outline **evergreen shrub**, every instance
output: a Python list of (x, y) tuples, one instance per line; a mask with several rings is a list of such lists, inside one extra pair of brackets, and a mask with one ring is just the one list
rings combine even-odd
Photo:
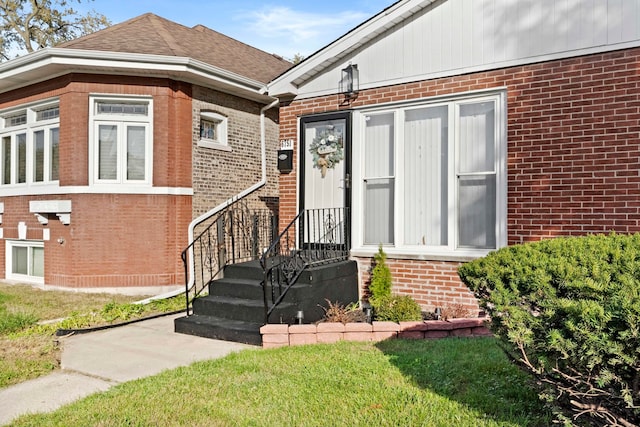
[(374, 256), (374, 265), (371, 276), (371, 282), (369, 286), (370, 296), (370, 301), (372, 305), (376, 305), (376, 300), (380, 300), (391, 296), (392, 278), (391, 272), (386, 262), (387, 255), (383, 250), (380, 244), (378, 251)]
[(640, 425), (640, 246), (640, 235), (609, 234), (547, 240), (508, 247), (494, 252), (483, 258), (459, 266), (459, 275), (474, 293), (491, 318), (491, 327), (512, 359), (535, 375), (541, 388), (541, 396), (555, 407), (558, 418), (567, 424), (590, 425)]
[(381, 321), (394, 321), (394, 322), (422, 320), (421, 306), (410, 296), (406, 295), (392, 295), (391, 291), (392, 285), (392, 277), (391, 272), (386, 262), (386, 255), (380, 244), (378, 252), (374, 256), (374, 266), (371, 277), (371, 282), (369, 286), (370, 294), (369, 301), (374, 310), (374, 319)]
[(420, 305), (409, 295), (392, 295), (377, 300), (374, 309), (374, 315), (376, 320), (381, 321), (390, 321), (394, 322), (411, 321), (418, 321), (422, 320), (422, 314)]

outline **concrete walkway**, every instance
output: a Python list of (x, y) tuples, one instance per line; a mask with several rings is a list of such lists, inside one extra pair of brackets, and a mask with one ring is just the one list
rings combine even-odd
[(232, 352), (255, 347), (243, 344), (215, 340), (173, 333), (173, 319), (184, 315), (180, 314), (148, 320), (110, 329), (61, 338), (62, 352), (61, 364), (62, 370), (43, 377), (0, 390), (0, 425), (5, 425), (21, 414), (52, 411), (66, 404), (94, 393), (106, 390), (116, 384), (156, 374), (165, 370), (187, 365), (196, 361), (222, 357)]

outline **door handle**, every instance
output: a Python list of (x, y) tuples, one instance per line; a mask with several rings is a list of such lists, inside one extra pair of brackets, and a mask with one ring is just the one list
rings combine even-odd
[(341, 180), (344, 182), (344, 187), (345, 189), (349, 189), (350, 187), (350, 175), (349, 173), (345, 173), (345, 177)]

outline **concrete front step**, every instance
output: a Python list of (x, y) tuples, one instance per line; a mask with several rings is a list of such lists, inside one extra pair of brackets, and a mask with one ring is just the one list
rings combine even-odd
[(263, 289), (260, 281), (254, 279), (225, 277), (214, 281), (209, 284), (209, 296), (227, 296), (239, 298), (261, 300), (263, 299)]
[(175, 332), (180, 333), (208, 338), (257, 345), (261, 345), (262, 341), (260, 331), (261, 323), (255, 323), (236, 320), (226, 319), (205, 315), (205, 316), (194, 314), (194, 315), (177, 318), (174, 322), (174, 328)]
[[(264, 298), (261, 283), (264, 277), (259, 261), (245, 263), (227, 266), (224, 273), (224, 278), (212, 282), (209, 288), (210, 295), (193, 300), (193, 315), (183, 320), (176, 320), (176, 331), (200, 336), (240, 342), (249, 342), (245, 335), (235, 332), (234, 323), (257, 325), (255, 329), (256, 342), (260, 338), (259, 327), (265, 323)], [(291, 324), (297, 321), (296, 315), (299, 311), (303, 313), (304, 323), (311, 323), (321, 319), (328, 304), (326, 300), (344, 305), (358, 301), (358, 274), (356, 261), (342, 261), (309, 268), (300, 275), (299, 279), (286, 295), (283, 301), (270, 315), (267, 323), (278, 323)], [(274, 296), (269, 288), (268, 297), (270, 305), (278, 296), (278, 289)], [(222, 332), (227, 327), (231, 329), (229, 333)]]

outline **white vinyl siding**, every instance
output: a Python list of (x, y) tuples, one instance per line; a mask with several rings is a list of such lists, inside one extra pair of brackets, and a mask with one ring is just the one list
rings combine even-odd
[[(329, 94), (334, 91), (342, 69), (348, 64), (357, 64), (360, 71), (360, 90), (534, 63), (563, 58), (640, 46), (640, 0), (542, 0), (538, 1), (508, 0), (448, 0), (433, 2), (422, 10), (407, 10), (419, 2), (394, 7), (410, 15), (404, 18), (398, 10), (386, 11), (344, 37), (344, 42), (332, 45), (294, 71), (286, 74), (288, 81), (292, 83), (299, 99)], [(331, 60), (333, 56), (342, 58), (331, 68), (322, 67), (323, 62)], [(271, 85), (273, 95), (280, 89), (280, 79)], [(343, 51), (352, 52), (343, 57), (336, 54)], [(363, 46), (361, 40), (369, 40)]]
[(360, 114), (362, 128), (359, 147), (354, 149), (354, 155), (361, 158), (361, 185), (354, 190), (356, 219), (355, 247), (374, 248), (383, 243), (392, 253), (439, 254), (454, 253), (481, 254), (505, 244), (506, 226), (506, 147), (503, 93), (494, 95), (478, 95), (415, 105), (396, 106)]
[(91, 118), (93, 125), (92, 163), (94, 183), (105, 184), (142, 184), (146, 185), (151, 183), (152, 169), (152, 107), (150, 99), (108, 99), (92, 98), (92, 114)]

